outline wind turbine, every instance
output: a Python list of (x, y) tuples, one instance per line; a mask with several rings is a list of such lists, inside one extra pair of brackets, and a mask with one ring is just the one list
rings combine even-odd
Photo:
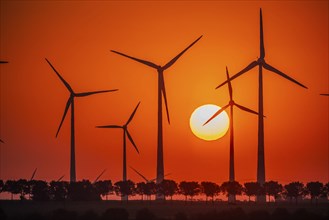
[[(156, 178), (152, 179), (148, 179), (142, 174), (134, 168), (131, 166), (130, 167), (131, 169), (137, 173), (140, 177), (146, 181), (146, 183), (148, 183), (156, 181)], [(169, 174), (171, 173), (164, 175), (165, 176), (171, 175)]]
[(117, 91), (119, 89), (110, 90), (94, 91), (90, 92), (76, 93), (74, 91), (71, 87), (64, 79), (49, 61), (46, 58), (46, 60), (53, 70), (57, 75), (68, 90), (70, 93), (70, 95), (65, 108), (63, 116), (56, 134), (56, 139), (60, 130), (69, 108), (70, 106), (71, 108), (71, 140), (70, 161), (70, 182), (76, 182), (76, 177), (75, 156), (75, 136), (74, 115), (74, 98), (79, 97), (83, 97), (95, 94), (102, 93)]
[(0, 61), (0, 64), (4, 64), (9, 62), (8, 61)]
[[(162, 111), (162, 96), (163, 96), (165, 104), (168, 122), (170, 125), (170, 121), (167, 100), (164, 79), (164, 71), (173, 65), (184, 53), (198, 41), (199, 41), (202, 36), (197, 39), (185, 49), (166, 64), (164, 66), (158, 65), (152, 62), (140, 59), (112, 50), (110, 51), (131, 59), (148, 66), (157, 70), (158, 76), (158, 120), (157, 151), (157, 178), (156, 182), (161, 183), (164, 178), (164, 169), (163, 150), (163, 146)], [(164, 199), (164, 195), (157, 195), (157, 199)]]
[[(230, 99), (229, 103), (222, 108), (217, 111), (212, 117), (207, 120), (204, 124), (205, 125), (208, 123), (218, 115), (223, 112), (223, 111), (229, 107), (230, 107), (230, 145), (229, 156), (230, 160), (229, 165), (229, 181), (234, 183), (235, 179), (234, 156), (234, 139), (233, 118), (233, 107), (235, 106), (240, 109), (247, 112), (258, 115), (258, 113), (248, 108), (238, 104), (233, 100), (233, 91), (228, 71), (228, 69), (226, 66), (226, 73), (228, 84), (229, 93)], [(228, 198), (229, 202), (233, 203), (236, 200), (235, 195), (230, 194)]]
[(118, 128), (123, 129), (123, 181), (127, 181), (127, 177), (126, 160), (126, 136), (127, 136), (129, 140), (134, 147), (138, 154), (139, 152), (139, 151), (128, 130), (128, 126), (129, 124), (132, 120), (139, 106), (140, 102), (139, 102), (130, 116), (127, 122), (123, 125), (122, 126), (116, 125), (97, 126), (97, 128)]
[[(257, 66), (259, 67), (259, 83), (258, 114), (258, 149), (257, 182), (262, 186), (265, 182), (265, 172), (264, 149), (264, 137), (263, 102), (263, 71), (262, 73), (263, 68), (270, 71), (275, 73), (282, 77), (287, 79), (304, 88), (308, 88), (279, 70), (273, 67), (269, 64), (265, 62), (265, 54), (264, 39), (263, 30), (262, 13), (262, 9), (260, 9), (260, 56), (257, 60), (252, 62), (246, 67), (236, 74), (229, 79), (231, 80), (227, 80), (215, 88), (217, 89), (224, 85), (229, 81), (233, 80), (241, 75)], [(265, 195), (257, 196), (257, 201), (262, 202), (266, 202), (266, 198)]]
[(319, 95), (325, 96), (329, 96), (329, 94), (321, 94)]

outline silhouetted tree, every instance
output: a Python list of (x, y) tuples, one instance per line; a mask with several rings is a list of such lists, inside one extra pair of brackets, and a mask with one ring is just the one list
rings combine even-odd
[(239, 182), (235, 181), (228, 181), (223, 183), (222, 182), (221, 188), (220, 186), (222, 192), (228, 197), (230, 195), (241, 195), (242, 193), (243, 188), (241, 184)]
[(315, 198), (316, 204), (318, 201), (318, 199), (321, 194), (323, 191), (324, 186), (323, 183), (321, 183), (317, 181), (318, 182), (310, 182), (306, 184), (307, 195), (308, 194), (309, 194), (311, 198), (311, 204)]
[(106, 200), (108, 200), (108, 196), (113, 190), (113, 188), (111, 180), (104, 180), (102, 181), (98, 181), (94, 183), (94, 187), (96, 188), (96, 192), (102, 196), (105, 196), (106, 198)]
[(258, 182), (248, 182), (244, 183), (244, 187), (243, 190), (244, 194), (248, 196), (249, 200), (250, 203), (250, 201), (251, 196), (256, 196), (260, 194), (262, 190), (262, 188)]
[(129, 180), (125, 181), (119, 181), (114, 184), (114, 190), (116, 194), (122, 197), (127, 196), (127, 199), (130, 196), (134, 195), (135, 191), (135, 183), (133, 181)]
[(68, 198), (75, 201), (92, 201), (101, 200), (100, 195), (93, 186), (90, 182), (89, 180), (83, 180), (81, 181), (76, 182), (72, 182), (69, 184), (68, 191)]
[(181, 194), (185, 196), (185, 201), (187, 201), (187, 197), (190, 196), (191, 200), (193, 200), (193, 197), (199, 194), (201, 190), (199, 185), (198, 182), (193, 182), (195, 181), (190, 182), (182, 181), (179, 185), (179, 189)]
[[(325, 184), (322, 190), (321, 197), (327, 199), (328, 199), (329, 193), (329, 182)], [(328, 213), (329, 215), (329, 212)]]
[(144, 194), (149, 198), (147, 199), (151, 200), (151, 196), (156, 194), (157, 192), (157, 184), (156, 186), (155, 182), (147, 182), (144, 186)]
[(175, 195), (178, 191), (178, 185), (174, 180), (170, 180), (164, 179), (157, 187), (159, 192), (165, 196), (166, 197), (170, 196), (171, 200), (172, 200), (173, 195)]
[(32, 200), (39, 201), (46, 201), (50, 199), (49, 194), (49, 187), (47, 182), (39, 180), (35, 180), (33, 183), (32, 187), (31, 196)]
[(16, 184), (17, 184), (18, 190), (19, 190), (20, 198), (21, 200), (25, 200), (25, 198), (26, 200), (25, 195), (30, 193), (30, 189), (28, 181), (25, 179), (19, 179)]
[(214, 202), (214, 197), (220, 193), (220, 188), (218, 184), (211, 182), (201, 182), (201, 187), (202, 193), (206, 195), (206, 202), (208, 201), (208, 197), (211, 197), (212, 198), (212, 202)]
[(19, 194), (20, 192), (19, 185), (18, 187), (17, 181), (13, 180), (7, 180), (5, 184), (4, 183), (4, 187), (3, 191), (5, 191), (9, 193), (11, 193), (11, 199), (12, 201), (15, 194)]
[(51, 181), (49, 185), (49, 194), (51, 199), (57, 201), (62, 201), (67, 199), (68, 197), (68, 193), (69, 183), (65, 181)]
[(269, 181), (264, 183), (264, 188), (265, 192), (269, 197), (269, 203), (271, 200), (271, 196), (273, 196), (274, 201), (275, 201), (277, 197), (278, 197), (281, 192), (282, 194), (283, 188), (281, 184), (280, 184), (276, 181)]
[(0, 180), (0, 194), (2, 192), (4, 185), (4, 184), (3, 180)]
[(136, 194), (141, 195), (141, 199), (143, 202), (144, 196), (145, 187), (146, 183), (144, 182), (140, 182), (136, 184), (135, 194), (136, 192)]
[(298, 197), (302, 197), (303, 196), (305, 192), (304, 188), (304, 184), (300, 182), (293, 182), (284, 186), (285, 190), (285, 195), (290, 198), (291, 201), (293, 197), (295, 199), (296, 205), (297, 203)]

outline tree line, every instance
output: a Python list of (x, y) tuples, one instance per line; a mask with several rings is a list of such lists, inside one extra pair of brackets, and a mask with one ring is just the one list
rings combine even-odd
[(213, 203), (215, 198), (221, 194), (226, 196), (231, 195), (244, 195), (248, 197), (250, 201), (258, 195), (264, 194), (268, 197), (267, 201), (272, 202), (279, 200), (297, 201), (300, 199), (309, 198), (311, 202), (318, 202), (319, 197), (327, 200), (329, 195), (329, 182), (325, 184), (318, 181), (309, 182), (306, 184), (299, 182), (293, 182), (283, 185), (276, 181), (268, 181), (262, 186), (256, 182), (245, 182), (243, 185), (238, 182), (223, 182), (220, 186), (217, 183), (204, 181), (200, 183), (193, 181), (183, 181), (178, 183), (173, 180), (165, 179), (159, 184), (152, 182), (143, 182), (135, 183), (131, 180), (125, 181), (119, 181), (112, 184), (112, 180), (102, 180), (91, 183), (88, 179), (76, 182), (58, 181), (47, 182), (42, 180), (32, 180), (21, 179), (17, 180), (8, 180), (5, 182), (0, 179), (0, 192), (7, 192), (11, 194), (11, 200), (15, 195), (19, 195), (20, 200), (25, 200), (29, 199), (37, 201), (45, 201), (49, 200), (62, 201), (66, 200), (81, 201), (95, 201), (105, 199), (107, 200), (109, 195), (116, 195), (122, 197), (140, 196), (141, 200), (151, 200), (156, 194), (160, 194), (172, 200), (174, 195), (181, 195), (185, 196), (185, 201), (189, 200), (193, 201), (194, 197), (204, 195), (207, 202), (210, 199)]

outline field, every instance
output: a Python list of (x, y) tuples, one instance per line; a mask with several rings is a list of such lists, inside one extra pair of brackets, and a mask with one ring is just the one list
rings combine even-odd
[(202, 214), (215, 212), (220, 212), (224, 210), (230, 210), (240, 208), (247, 214), (261, 210), (266, 211), (270, 214), (274, 212), (278, 208), (285, 208), (289, 213), (293, 213), (299, 210), (303, 210), (323, 217), (323, 220), (329, 213), (329, 203), (320, 203), (316, 205), (308, 203), (294, 204), (280, 202), (280, 203), (259, 204), (243, 202), (232, 205), (222, 202), (209, 203), (202, 202), (169, 201), (162, 202), (154, 201), (131, 201), (127, 202), (115, 201), (80, 202), (67, 201), (63, 202), (50, 201), (46, 202), (8, 200), (0, 200), (0, 206), (7, 216), (7, 219), (22, 219), (32, 213), (36, 213), (47, 216), (55, 210), (62, 209), (76, 212), (79, 216), (84, 214), (87, 210), (92, 210), (100, 216), (109, 208), (124, 208), (129, 214), (129, 219), (134, 219), (139, 210), (146, 208), (156, 215), (158, 218), (165, 219), (175, 219), (176, 213), (183, 213), (190, 219), (196, 218), (197, 214)]

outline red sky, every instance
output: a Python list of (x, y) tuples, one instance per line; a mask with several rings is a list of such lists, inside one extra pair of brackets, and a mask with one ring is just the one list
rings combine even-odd
[[(36, 179), (53, 180), (65, 174), (65, 180), (69, 178), (70, 119), (68, 114), (57, 140), (55, 136), (69, 93), (45, 61), (47, 57), (77, 92), (119, 88), (118, 92), (75, 99), (77, 179), (94, 179), (104, 168), (108, 169), (102, 178), (117, 181), (122, 178), (122, 130), (96, 129), (95, 125), (124, 124), (139, 100), (141, 104), (130, 126), (130, 132), (140, 150), (139, 156), (128, 143), (128, 163), (150, 178), (154, 178), (156, 170), (157, 76), (155, 70), (109, 52), (113, 49), (163, 65), (202, 34), (202, 38), (164, 74), (172, 125), (164, 121), (164, 149), (165, 173), (172, 173), (170, 178), (177, 180), (214, 181), (220, 183), (228, 179), (228, 135), (216, 141), (207, 142), (194, 136), (189, 127), (189, 118), (194, 109), (204, 104), (216, 104), (223, 107), (229, 99), (226, 86), (215, 91), (216, 86), (226, 80), (225, 65), (233, 75), (259, 56), (259, 7), (263, 9), (264, 35), (267, 62), (310, 88), (304, 89), (268, 71), (264, 71), (265, 150), (266, 179), (283, 182), (319, 180), (325, 182), (329, 180), (328, 97), (320, 96), (319, 93), (328, 93), (328, 1), (268, 1), (264, 2), (248, 1), (227, 2), (223, 1), (163, 1), (159, 2), (141, 1), (83, 1), (79, 2), (0, 1), (0, 59), (11, 62), (1, 66), (1, 129), (0, 136), (6, 143), (1, 145), (1, 179), (29, 178), (34, 169), (38, 168)], [(235, 114), (235, 148), (236, 180), (243, 182), (256, 180), (257, 145), (257, 117), (237, 110)], [(257, 111), (258, 91), (257, 68), (232, 82), (236, 102)], [(142, 180), (129, 169), (127, 177), (137, 182)]]

